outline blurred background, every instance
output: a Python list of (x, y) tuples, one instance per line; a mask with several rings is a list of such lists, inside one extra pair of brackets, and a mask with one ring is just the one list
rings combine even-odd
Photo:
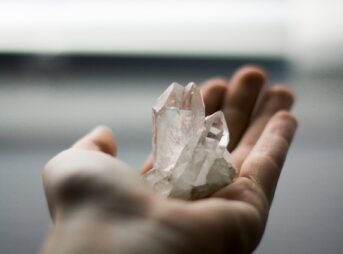
[(256, 64), (265, 68), (270, 74), (270, 84), (287, 83), (296, 93), (297, 100), (294, 110), (300, 121), (300, 126), (280, 180), (264, 238), (255, 253), (343, 253), (343, 186), (343, 37), (342, 2), (338, 0), (271, 0), (221, 1), (215, 0), (199, 1), (191, 0), (167, 2), (163, 1), (91, 1), (13, 0), (0, 2), (0, 254), (37, 253), (50, 222), (41, 181), (41, 171), (46, 161), (97, 125), (106, 124), (113, 129), (119, 144), (119, 157), (137, 170), (151, 150), (151, 108), (157, 96), (173, 81), (184, 83), (194, 81), (199, 83), (210, 77), (228, 77), (241, 65)]

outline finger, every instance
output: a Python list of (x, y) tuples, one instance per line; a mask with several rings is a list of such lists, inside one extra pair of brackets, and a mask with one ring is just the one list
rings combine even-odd
[(103, 152), (113, 156), (116, 156), (117, 150), (116, 144), (112, 131), (107, 127), (101, 126), (96, 128), (88, 134), (76, 142), (72, 147), (74, 148), (78, 148), (88, 150), (95, 150)]
[(281, 110), (288, 110), (292, 107), (294, 100), (294, 96), (290, 89), (284, 86), (276, 85), (268, 90), (263, 96), (256, 110), (255, 116), (253, 118), (246, 132), (243, 136), (240, 142), (232, 154), (235, 164), (239, 169), (243, 162), (256, 143), (267, 123), (273, 115), (277, 112)]
[(207, 81), (202, 85), (201, 90), (205, 106), (205, 111), (206, 115), (208, 115), (212, 114), (221, 109), (223, 102), (223, 100), (227, 92), (228, 87), (226, 81), (222, 79), (212, 79)]
[(279, 176), (290, 145), (296, 129), (297, 127), (297, 120), (292, 114), (286, 111), (280, 111), (271, 118), (261, 136), (249, 155), (242, 165), (240, 173), (240, 177), (245, 177), (251, 180), (260, 186), (270, 204), (272, 200)]
[(230, 134), (230, 142), (228, 148), (230, 152), (235, 148), (242, 136), (249, 122), (250, 118), (255, 106), (257, 99), (266, 81), (266, 76), (265, 72), (261, 69), (257, 67), (253, 67), (245, 67), (237, 71), (233, 78), (230, 82), (230, 92), (224, 100), (223, 107), (223, 111), (229, 128)]
[(145, 174), (145, 173), (151, 169), (153, 165), (152, 164), (152, 155), (151, 153), (148, 157), (141, 170), (141, 175)]

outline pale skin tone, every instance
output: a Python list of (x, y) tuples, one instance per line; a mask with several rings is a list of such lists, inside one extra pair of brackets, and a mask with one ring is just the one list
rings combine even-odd
[[(125, 164), (116, 158), (117, 148), (113, 133), (107, 127), (99, 127), (78, 141), (69, 149), (59, 154), (49, 161), (44, 169), (43, 178), (48, 204), (54, 223), (42, 247), (42, 253), (76, 254), (81, 253), (219, 253), (251, 253), (259, 243), (264, 231), (277, 183), (290, 145), (297, 126), (297, 120), (289, 111), (293, 103), (293, 95), (287, 87), (280, 85), (268, 87), (265, 72), (259, 68), (250, 66), (238, 70), (230, 80), (212, 79), (203, 84), (202, 89), (207, 115), (221, 109), (224, 113), (230, 129), (230, 143), (228, 147), (235, 164), (239, 170), (239, 174), (232, 184), (225, 187), (209, 197), (198, 201), (185, 201), (155, 196), (141, 181), (139, 176)], [(142, 169), (142, 174), (153, 166), (149, 158)]]

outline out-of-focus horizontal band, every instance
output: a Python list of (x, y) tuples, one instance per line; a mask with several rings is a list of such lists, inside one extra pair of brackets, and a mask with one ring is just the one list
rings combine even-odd
[(166, 2), (162, 1), (78, 1), (35, 1), (21, 2), (5, 1), (0, 3), (0, 52), (43, 53), (49, 54), (64, 53), (83, 53), (136, 55), (141, 54), (149, 55), (212, 56), (220, 57), (235, 56), (260, 56), (279, 57), (284, 55), (284, 49), (287, 45), (286, 35), (287, 7), (284, 1), (267, 0), (261, 1), (252, 0), (246, 1), (193, 1), (195, 0)]

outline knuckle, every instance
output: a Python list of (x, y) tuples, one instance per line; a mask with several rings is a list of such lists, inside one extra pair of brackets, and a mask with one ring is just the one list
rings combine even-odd
[(278, 112), (277, 112), (275, 116), (278, 119), (282, 121), (289, 121), (294, 123), (294, 125), (297, 125), (297, 119), (294, 114), (288, 111), (282, 110)]
[(263, 217), (266, 216), (268, 210), (270, 206), (270, 205), (264, 191), (263, 190), (260, 185), (255, 179), (254, 177), (250, 175), (245, 175), (247, 176), (243, 176), (240, 180), (241, 191), (242, 199), (255, 207), (259, 212), (259, 216)]
[(294, 94), (292, 90), (286, 86), (285, 85), (277, 84), (271, 88), (272, 93), (273, 93), (277, 96), (281, 97), (281, 98), (293, 100), (294, 98)]
[[(134, 214), (145, 213), (147, 205), (150, 201), (147, 190), (140, 183), (138, 178), (133, 178), (134, 174), (129, 173), (129, 169), (127, 165), (103, 153), (95, 151), (87, 151), (76, 149), (71, 149), (65, 151), (58, 155), (48, 162), (43, 172), (43, 177), (45, 190), (50, 210), (54, 216), (56, 210), (66, 212), (72, 210), (77, 207), (89, 206), (111, 214)], [(142, 208), (137, 210), (138, 206)]]
[(100, 170), (98, 171), (88, 168), (87, 165), (76, 163), (71, 159), (75, 153), (69, 150), (66, 150), (57, 155), (48, 162), (43, 170), (43, 181), (46, 194), (49, 203), (53, 206), (71, 204), (76, 204), (87, 199), (93, 199), (102, 195), (105, 195), (109, 188), (109, 184), (106, 184), (105, 178)]

